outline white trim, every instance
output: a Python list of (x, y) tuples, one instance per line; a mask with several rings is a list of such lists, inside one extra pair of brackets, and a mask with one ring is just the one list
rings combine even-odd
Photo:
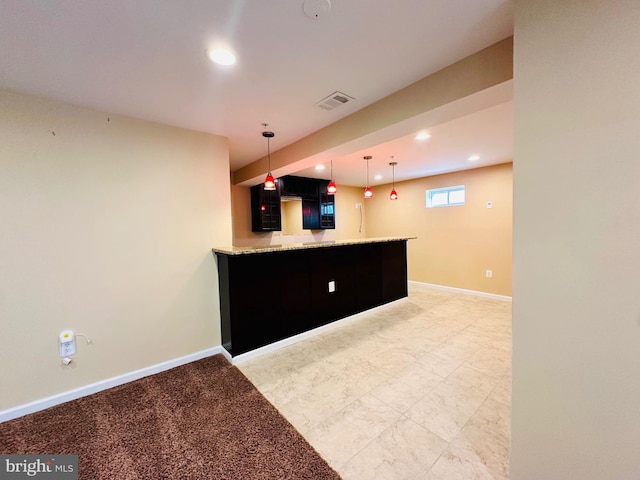
[(382, 310), (391, 305), (394, 305), (401, 302), (408, 301), (407, 297), (399, 299), (335, 321), (326, 325), (321, 326), (309, 331), (304, 332), (270, 344), (233, 357), (232, 364), (238, 365), (261, 356), (278, 350), (301, 341), (344, 326), (349, 324), (371, 313)]
[(218, 346), (197, 352), (127, 373), (106, 379), (31, 402), (4, 410), (0, 411), (0, 423), (10, 420), (79, 398), (151, 375), (207, 357), (221, 353), (230, 361), (230, 356), (222, 346)]
[(445, 286), (409, 280), (407, 284), (413, 285), (420, 286), (459, 293), (490, 298), (499, 300), (508, 301), (512, 301), (512, 297), (510, 296), (501, 295), (478, 291), (472, 290), (463, 289), (455, 287)]

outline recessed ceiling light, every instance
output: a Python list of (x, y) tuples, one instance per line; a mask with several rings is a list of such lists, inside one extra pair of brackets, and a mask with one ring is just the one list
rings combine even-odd
[(432, 136), (428, 133), (426, 132), (420, 132), (422, 133), (418, 133), (415, 137), (416, 140), (425, 140), (430, 138)]
[(378, 174), (374, 176), (374, 180), (380, 180), (384, 177), (382, 175)]
[(226, 65), (224, 66), (232, 65), (236, 63), (236, 58), (234, 54), (228, 50), (220, 48), (215, 49), (210, 49), (206, 50), (206, 54), (209, 59), (215, 63), (221, 65)]
[(473, 161), (478, 161), (480, 158), (480, 156), (475, 154), (473, 155), (471, 155), (468, 159), (468, 161), (475, 162)]
[(317, 165), (316, 164), (315, 170), (319, 171), (323, 171), (325, 168), (325, 166), (321, 164)]

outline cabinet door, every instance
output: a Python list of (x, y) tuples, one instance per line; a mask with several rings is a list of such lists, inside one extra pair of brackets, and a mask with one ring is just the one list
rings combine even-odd
[(302, 201), (303, 225), (303, 229), (307, 229), (314, 230), (320, 229), (320, 225), (319, 202), (317, 197), (315, 198), (303, 198)]
[(232, 354), (237, 355), (274, 342), (283, 338), (281, 314), (282, 309), (281, 286), (279, 271), (279, 256), (275, 254), (252, 254), (250, 255), (229, 256), (229, 286), (228, 291), (229, 297), (230, 331)]
[[(326, 324), (337, 319), (343, 318), (356, 312), (354, 285), (355, 281), (352, 261), (353, 249), (348, 246), (343, 247), (337, 247), (310, 249), (311, 285), (311, 303), (314, 320), (314, 327)], [(332, 289), (329, 288), (331, 281)]]
[[(335, 196), (324, 193), (320, 193), (319, 217), (320, 229), (335, 229)], [(326, 192), (326, 184), (324, 187), (324, 192)]]
[(407, 245), (406, 239), (402, 241), (397, 241), (381, 243), (381, 257), (382, 297), (383, 302), (389, 302), (397, 299), (406, 297), (408, 293), (407, 280), (407, 255), (406, 251)]
[(269, 231), (281, 231), (281, 216), (280, 191), (277, 189), (273, 191), (265, 191), (264, 186), (261, 184), (251, 187), (251, 206), (252, 228), (252, 232)]

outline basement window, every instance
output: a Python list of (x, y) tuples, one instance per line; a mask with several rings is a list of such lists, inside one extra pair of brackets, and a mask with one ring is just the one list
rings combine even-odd
[(464, 205), (465, 201), (465, 185), (458, 185), (460, 186), (445, 187), (436, 189), (426, 190), (426, 207), (428, 208), (449, 206)]

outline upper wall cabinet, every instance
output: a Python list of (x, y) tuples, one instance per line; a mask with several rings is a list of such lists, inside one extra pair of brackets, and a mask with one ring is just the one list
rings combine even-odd
[(302, 199), (303, 229), (309, 230), (328, 229), (335, 229), (335, 207), (334, 196), (326, 193), (328, 181), (305, 177), (285, 176), (277, 180), (278, 187), (276, 191), (264, 191), (262, 184), (251, 187), (252, 231), (256, 232), (265, 231), (281, 231), (281, 210), (280, 203), (281, 197), (296, 197)]
[(282, 196), (298, 197), (310, 199), (317, 199), (318, 195), (318, 183), (323, 180), (320, 180), (312, 178), (293, 176), (279, 177), (278, 182), (281, 188)]
[(281, 231), (281, 207), (280, 203), (281, 195), (279, 186), (274, 191), (264, 190), (264, 184), (260, 184), (255, 186), (251, 187), (251, 204), (252, 232), (277, 231)]

